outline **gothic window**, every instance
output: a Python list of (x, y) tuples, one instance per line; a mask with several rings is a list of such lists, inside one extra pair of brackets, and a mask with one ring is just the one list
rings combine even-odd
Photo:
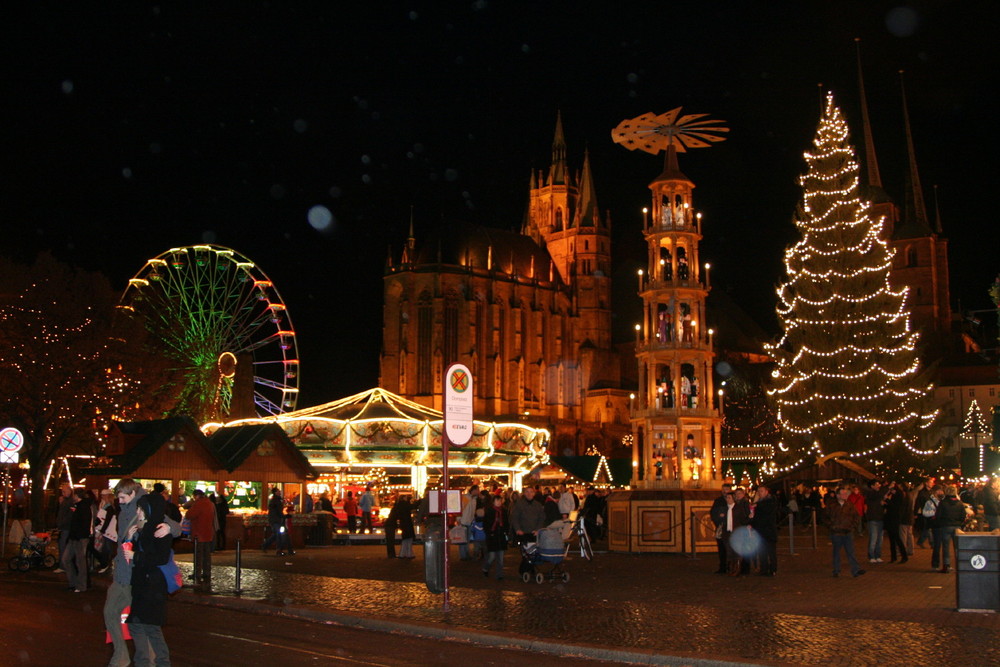
[(563, 227), (563, 212), (561, 208), (557, 208), (555, 212), (555, 227), (556, 231), (561, 231)]
[(529, 351), (529, 327), (530, 323), (529, 316), (530, 309), (523, 301), (520, 310), (520, 323), (519, 327), (520, 345), (520, 353), (523, 358), (527, 358)]
[(917, 254), (916, 249), (912, 246), (907, 246), (905, 251), (906, 261), (906, 267), (913, 267), (917, 266)]
[(432, 368), (433, 360), (432, 348), (433, 342), (433, 313), (431, 300), (429, 294), (425, 292), (421, 295), (417, 308), (417, 393), (423, 395), (431, 394), (433, 390), (433, 372)]
[(451, 292), (445, 297), (444, 310), (444, 316), (442, 337), (443, 341), (443, 357), (445, 366), (459, 361), (458, 348), (458, 315), (459, 311), (458, 304), (458, 294)]
[(585, 240), (585, 246), (584, 250), (587, 251), (589, 251), (589, 240)]
[(479, 364), (479, 368), (474, 371), (481, 377), (485, 377), (487, 360), (487, 315), (488, 311), (486, 301), (478, 294), (477, 299), (475, 304), (477, 328), (476, 335), (476, 349), (478, 353)]

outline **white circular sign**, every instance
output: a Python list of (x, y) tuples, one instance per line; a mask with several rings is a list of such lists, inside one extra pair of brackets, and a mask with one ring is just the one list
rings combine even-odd
[(461, 364), (453, 364), (446, 370), (446, 378), (444, 400), (444, 426), (451, 444), (459, 446), (464, 445), (469, 442), (473, 434), (473, 406), (474, 402), (472, 374), (468, 368)]
[(986, 557), (981, 554), (974, 554), (970, 560), (970, 564), (974, 569), (978, 570), (982, 570), (986, 566), (987, 562)]
[(18, 429), (11, 427), (0, 430), (0, 451), (7, 453), (14, 453), (19, 451), (22, 447), (24, 443), (23, 435)]

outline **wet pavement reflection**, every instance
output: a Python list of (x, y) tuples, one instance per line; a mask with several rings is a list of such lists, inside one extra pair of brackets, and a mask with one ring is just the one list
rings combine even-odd
[[(1000, 664), (995, 630), (986, 623), (936, 625), (912, 621), (829, 617), (742, 609), (738, 597), (721, 606), (633, 599), (599, 600), (581, 593), (581, 583), (527, 584), (516, 583), (515, 590), (495, 590), (451, 585), (451, 610), (442, 611), (442, 596), (431, 594), (423, 583), (347, 578), (256, 569), (243, 569), (241, 597), (268, 603), (309, 607), (334, 613), (446, 625), (460, 630), (482, 630), (538, 638), (542, 640), (619, 649), (647, 649), (668, 654), (757, 661), (773, 664), (822, 665), (879, 665), (946, 661), (951, 665)], [(235, 568), (215, 565), (212, 595), (235, 596)], [(179, 563), (187, 575), (190, 563)]]

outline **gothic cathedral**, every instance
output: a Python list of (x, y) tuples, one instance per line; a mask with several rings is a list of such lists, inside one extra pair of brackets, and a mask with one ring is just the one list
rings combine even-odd
[(553, 454), (571, 455), (594, 451), (611, 455), (630, 431), (628, 391), (622, 389), (621, 359), (611, 342), (611, 248), (610, 219), (598, 207), (589, 158), (585, 153), (581, 170), (574, 174), (569, 168), (561, 118), (557, 119), (550, 167), (530, 175), (528, 207), (519, 232), (456, 224), (417, 241), (413, 225), (399, 260), (390, 256), (384, 279), (383, 347), (380, 365), (380, 386), (416, 402), (441, 409), (443, 369), (455, 362), (466, 364), (474, 373), (475, 418), (489, 420), (509, 419), (551, 429)]

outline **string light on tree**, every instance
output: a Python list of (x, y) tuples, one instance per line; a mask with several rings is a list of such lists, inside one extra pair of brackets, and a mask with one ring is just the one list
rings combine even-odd
[(937, 414), (923, 409), (932, 387), (921, 380), (916, 333), (910, 330), (906, 288), (897, 291), (888, 283), (893, 251), (883, 239), (883, 221), (872, 216), (869, 203), (858, 195), (858, 168), (846, 123), (830, 94), (810, 152), (805, 153), (807, 168), (800, 180), (804, 200), (795, 223), (801, 238), (785, 252), (786, 280), (777, 288), (777, 312), (784, 331), (777, 343), (765, 346), (776, 362), (769, 395), (775, 405), (782, 434), (778, 449), (785, 454), (768, 472), (785, 472), (824, 452), (845, 452), (851, 457), (869, 460), (877, 451), (882, 459), (906, 449), (915, 454), (934, 453), (916, 445)]
[(973, 446), (978, 449), (978, 462), (979, 468), (978, 472), (981, 474), (985, 472), (985, 445), (980, 443), (980, 436), (983, 436), (983, 443), (988, 440), (991, 429), (977, 401), (973, 399), (970, 404), (966, 414), (964, 424), (959, 434), (964, 437), (973, 439)]

